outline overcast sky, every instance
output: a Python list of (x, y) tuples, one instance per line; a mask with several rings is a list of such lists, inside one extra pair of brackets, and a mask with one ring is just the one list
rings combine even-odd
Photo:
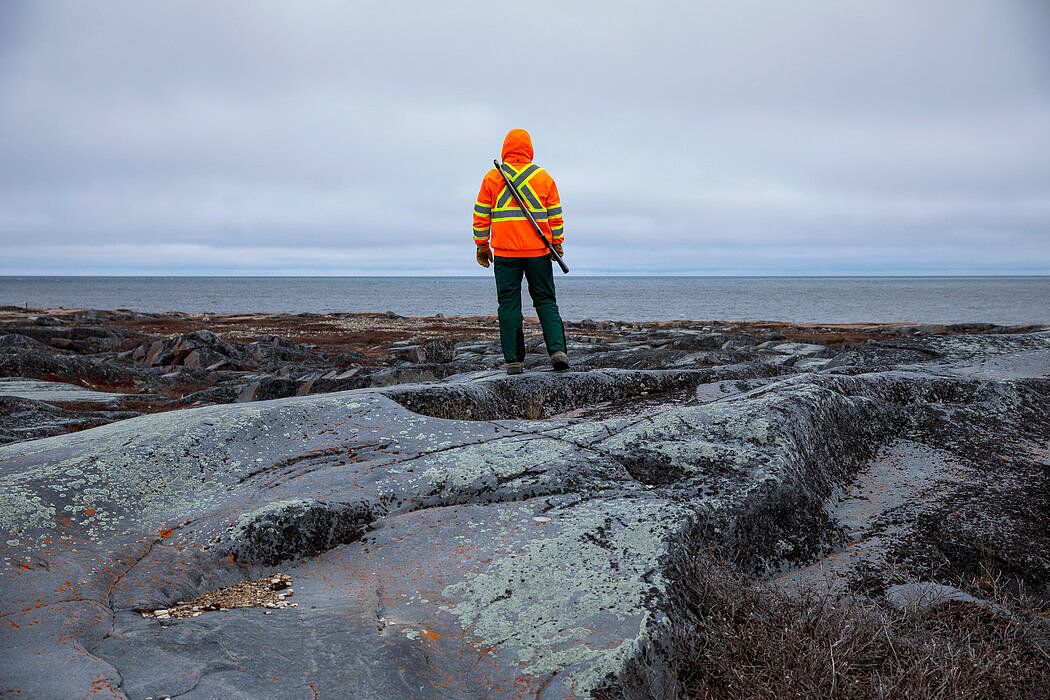
[(7, 0), (0, 3), (0, 274), (489, 274), (474, 263), (470, 212), (482, 179), (510, 127), (530, 130), (540, 163), (558, 182), (566, 215), (566, 259), (577, 274), (1050, 274), (1050, 3), (1043, 0), (823, 2), (304, 2)]

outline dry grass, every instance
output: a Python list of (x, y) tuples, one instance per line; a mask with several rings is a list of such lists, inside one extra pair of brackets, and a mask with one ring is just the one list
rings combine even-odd
[(821, 594), (812, 589), (792, 595), (755, 582), (708, 554), (677, 557), (673, 564), (667, 622), (644, 653), (628, 661), (621, 676), (594, 693), (599, 698), (780, 698), (784, 697), (909, 698), (1050, 698), (1050, 633), (1033, 601), (1005, 593), (999, 586), (983, 595), (1013, 612), (1014, 623), (973, 604), (949, 604), (924, 612), (898, 612), (861, 597)]

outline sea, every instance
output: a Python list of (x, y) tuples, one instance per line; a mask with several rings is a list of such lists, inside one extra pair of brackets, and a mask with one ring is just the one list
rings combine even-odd
[[(1050, 276), (926, 277), (627, 277), (559, 275), (556, 280), (559, 306), (564, 319), (642, 321), (673, 320), (761, 320), (841, 324), (870, 322), (1050, 324)], [(233, 313), (264, 312), (317, 313), (344, 312), (390, 312), (403, 316), (466, 316), (495, 314), (497, 303), (492, 277), (181, 277), (0, 276), (0, 305), (37, 308), (127, 309), (146, 312)], [(527, 316), (532, 307), (526, 291), (522, 293)]]

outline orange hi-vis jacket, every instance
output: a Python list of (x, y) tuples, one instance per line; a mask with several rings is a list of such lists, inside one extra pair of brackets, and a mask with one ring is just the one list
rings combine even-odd
[[(489, 243), (496, 257), (540, 257), (549, 253), (508, 188), (501, 174), (493, 167), (485, 176), (474, 208), (473, 221), (474, 242), (479, 245)], [(502, 151), (502, 167), (516, 187), (545, 236), (552, 244), (561, 244), (564, 239), (562, 209), (556, 184), (547, 172), (531, 162), (534, 151), (529, 133), (522, 129), (513, 129), (507, 134)]]

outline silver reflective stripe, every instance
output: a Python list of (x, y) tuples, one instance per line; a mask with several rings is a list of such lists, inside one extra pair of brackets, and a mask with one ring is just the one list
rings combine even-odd
[(519, 189), (522, 196), (526, 199), (532, 210), (543, 210), (542, 206), (529, 186), (525, 185)]
[(552, 217), (560, 215), (563, 213), (561, 205), (547, 210), (548, 217)]
[(474, 208), (474, 212), (480, 215), (484, 216), (488, 216), (491, 212), (491, 207), (483, 206), (475, 204)]
[[(520, 209), (513, 209), (493, 212), (492, 217), (493, 220), (514, 218), (526, 219), (525, 213)], [(532, 212), (533, 218), (537, 221), (544, 221), (548, 218), (544, 212)]]
[(513, 180), (515, 187), (520, 188), (523, 183), (535, 172), (540, 169), (537, 165), (531, 164), (515, 178)]

